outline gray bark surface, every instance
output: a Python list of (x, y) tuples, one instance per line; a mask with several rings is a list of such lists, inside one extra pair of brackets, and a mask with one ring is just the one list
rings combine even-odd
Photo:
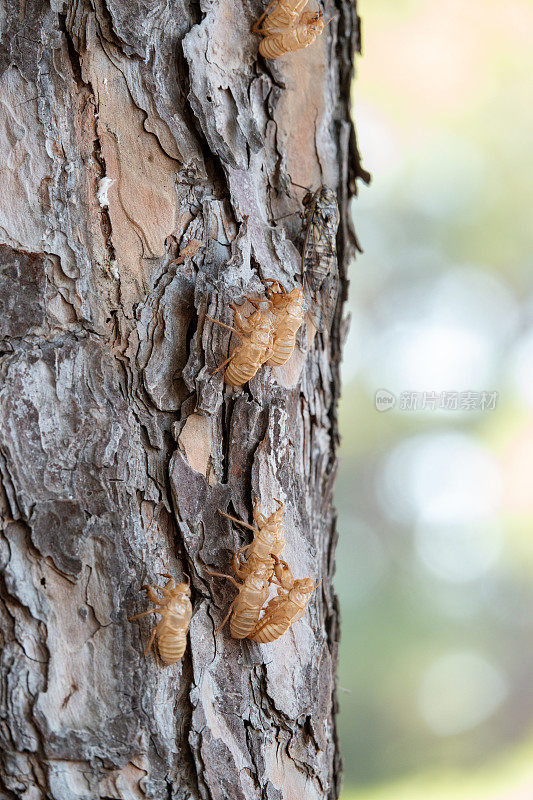
[[(0, 797), (57, 800), (168, 798), (255, 800), (311, 800), (337, 797), (340, 768), (335, 729), (335, 677), (339, 617), (331, 582), (334, 567), (335, 517), (331, 501), (336, 465), (336, 410), (341, 333), (340, 304), (331, 337), (304, 326), (293, 358), (284, 368), (265, 368), (241, 391), (227, 388), (213, 370), (228, 353), (228, 333), (205, 319), (206, 313), (230, 324), (229, 304), (261, 290), (261, 278), (274, 277), (292, 287), (299, 274), (299, 217), (270, 221), (301, 208), (302, 193), (291, 181), (315, 188), (323, 182), (340, 192), (342, 219), (338, 245), (343, 296), (347, 261), (354, 244), (346, 208), (359, 168), (348, 107), (353, 52), (358, 46), (358, 21), (352, 0), (335, 0), (325, 10), (336, 17), (314, 46), (273, 63), (260, 59), (251, 26), (264, 7), (258, 0), (208, 0), (197, 3), (155, 0), (8, 1), (0, 15), (0, 150), (2, 155), (0, 221), (0, 566)], [(268, 646), (213, 635), (235, 593), (230, 583), (205, 575), (204, 565), (227, 572), (232, 549), (250, 540), (221, 518), (216, 508), (228, 509), (249, 521), (253, 496), (269, 514), (279, 496), (286, 504), (286, 558), (298, 578), (309, 574), (322, 582), (304, 618), (282, 639)], [(141, 655), (157, 617), (129, 623), (126, 618), (149, 607), (140, 586), (161, 582), (159, 571), (192, 578), (194, 612), (186, 654), (179, 664), (165, 668), (155, 651)]]

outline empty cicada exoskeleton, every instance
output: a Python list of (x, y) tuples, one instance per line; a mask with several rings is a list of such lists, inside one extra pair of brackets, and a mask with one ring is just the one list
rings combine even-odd
[(295, 287), (292, 291), (287, 293), (282, 284), (277, 281), (272, 280), (272, 286), (266, 290), (266, 296), (270, 303), (271, 311), (274, 316), (274, 333), (273, 354), (265, 364), (275, 366), (285, 365), (293, 353), (296, 341), (296, 335), (303, 322), (304, 316), (304, 293), (300, 287)]
[(242, 583), (237, 582), (232, 576), (205, 568), (210, 575), (226, 578), (232, 582), (239, 592), (231, 604), (228, 613), (217, 629), (217, 634), (231, 615), (230, 626), (230, 635), (236, 639), (245, 639), (255, 629), (261, 610), (269, 595), (272, 573), (269, 566), (258, 560), (254, 569), (247, 572), (243, 579)]
[(337, 301), (339, 279), (336, 246), (336, 240), (340, 217), (336, 194), (332, 189), (323, 186), (313, 193), (308, 192), (303, 199), (305, 210), (305, 237), (302, 254), (302, 269), (304, 285), (310, 297), (309, 305), (311, 318), (316, 327), (329, 329)]
[(253, 632), (248, 638), (256, 642), (263, 643), (271, 642), (279, 638), (288, 631), (290, 627), (302, 617), (305, 612), (309, 599), (316, 586), (310, 577), (302, 579), (294, 579), (291, 571), (286, 562), (276, 559), (275, 574), (279, 587), (276, 596), (270, 600), (262, 617), (258, 622)]
[[(146, 611), (129, 618), (131, 621), (153, 613), (159, 613), (162, 617), (154, 629), (143, 655), (147, 654), (157, 636), (158, 649), (162, 660), (167, 664), (173, 664), (181, 659), (185, 651), (187, 634), (192, 614), (192, 606), (190, 600), (190, 582), (177, 584), (171, 576), (166, 574), (160, 574), (169, 579), (167, 584), (163, 587), (143, 586), (147, 593), (148, 598), (155, 604), (155, 608)], [(156, 589), (163, 594), (163, 599), (157, 595)]]
[(234, 305), (229, 305), (234, 311), (234, 320), (237, 328), (222, 323), (209, 316), (206, 317), (213, 322), (234, 332), (239, 337), (240, 342), (228, 358), (214, 371), (216, 372), (228, 365), (223, 376), (227, 384), (234, 386), (241, 386), (255, 376), (258, 370), (272, 355), (274, 327), (273, 322), (269, 315), (258, 309), (245, 320), (241, 314)]
[(253, 28), (253, 32), (260, 34), (264, 37), (259, 46), (259, 51), (264, 58), (275, 59), (287, 53), (308, 47), (321, 34), (326, 24), (321, 11), (303, 11), (309, 0), (273, 0)]
[[(236, 575), (243, 580), (249, 572), (254, 570), (259, 562), (267, 566), (271, 577), (274, 572), (274, 559), (280, 556), (285, 546), (283, 527), (284, 517), (284, 504), (279, 500), (274, 498), (278, 504), (278, 509), (266, 518), (260, 511), (258, 501), (254, 501), (253, 514), (257, 527), (252, 526), (245, 522), (220, 510), (219, 513), (234, 522), (253, 531), (254, 535), (252, 542), (239, 550), (233, 557), (233, 568)], [(246, 552), (246, 558), (244, 562), (239, 561), (239, 555)]]

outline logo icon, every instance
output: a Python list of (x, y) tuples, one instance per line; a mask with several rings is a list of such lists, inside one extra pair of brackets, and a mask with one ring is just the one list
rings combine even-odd
[(385, 389), (380, 389), (376, 391), (375, 398), (375, 406), (378, 411), (383, 412), (390, 410), (395, 406), (396, 402), (396, 398), (394, 394), (389, 391)]

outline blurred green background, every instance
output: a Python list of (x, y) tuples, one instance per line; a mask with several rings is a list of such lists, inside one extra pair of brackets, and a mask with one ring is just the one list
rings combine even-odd
[[(365, 252), (351, 268), (351, 328), (344, 355), (344, 387), (341, 405), (342, 461), (337, 490), (340, 532), (336, 584), (341, 599), (340, 730), (345, 768), (342, 800), (533, 800), (533, 253), (531, 142), (532, 137), (533, 1), (453, 0), (360, 0), (364, 50), (354, 88), (355, 118), (365, 165), (373, 174), (372, 186), (362, 188), (353, 208), (356, 231)], [(375, 393), (386, 389), (397, 401), (392, 410), (376, 410)], [(480, 409), (482, 391), (499, 393), (495, 407)], [(455, 393), (457, 408), (441, 409), (442, 392)], [(400, 408), (416, 401), (418, 411)]]

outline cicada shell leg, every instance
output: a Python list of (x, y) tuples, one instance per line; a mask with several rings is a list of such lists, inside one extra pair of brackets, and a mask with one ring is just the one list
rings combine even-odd
[(157, 631), (159, 626), (156, 626), (153, 631), (150, 638), (149, 642), (143, 653), (143, 656), (146, 656), (151, 648), (155, 639)]

